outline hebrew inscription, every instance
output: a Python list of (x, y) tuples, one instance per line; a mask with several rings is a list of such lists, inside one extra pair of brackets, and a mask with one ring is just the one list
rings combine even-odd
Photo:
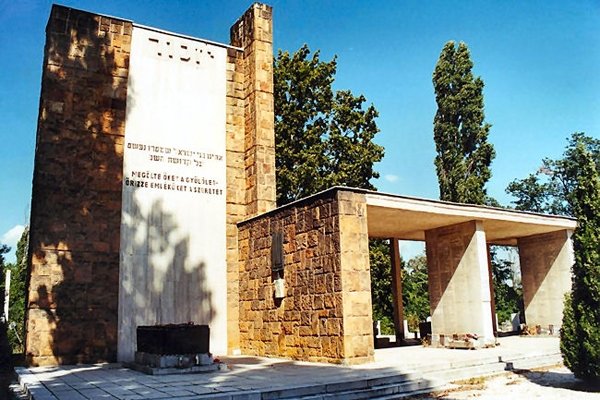
[[(167, 147), (141, 143), (128, 142), (126, 146), (128, 152), (137, 152), (142, 153), (142, 158), (147, 155), (146, 161), (150, 162), (148, 169), (140, 170), (132, 169), (124, 178), (124, 185), (128, 187), (183, 192), (187, 193), (224, 196), (223, 182), (203, 174), (203, 168), (216, 166), (223, 168), (224, 158), (221, 154), (171, 147)], [(172, 172), (173, 169), (167, 167), (177, 165), (177, 173)]]

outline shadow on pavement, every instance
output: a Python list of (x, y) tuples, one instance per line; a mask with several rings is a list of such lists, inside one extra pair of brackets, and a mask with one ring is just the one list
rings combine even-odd
[(39, 392), (40, 398), (53, 392), (59, 399), (74, 398), (80, 395), (96, 398), (113, 396), (117, 398), (158, 398), (171, 399), (221, 395), (227, 397), (231, 395), (256, 397), (257, 393), (266, 398), (295, 398), (307, 396), (317, 396), (324, 393), (333, 393), (339, 396), (352, 396), (359, 392), (365, 395), (370, 392), (376, 397), (395, 395), (431, 388), (431, 382), (420, 376), (393, 368), (383, 368), (361, 369), (330, 365), (309, 365), (305, 363), (286, 360), (268, 360), (250, 357), (227, 357), (228, 368), (224, 371), (204, 374), (151, 376), (123, 368), (117, 364), (67, 366), (31, 368), (29, 371), (35, 375), (35, 382), (41, 382), (45, 393)]
[(521, 370), (514, 370), (513, 372), (525, 378), (531, 382), (541, 386), (566, 389), (581, 392), (600, 393), (600, 381), (593, 382), (589, 382), (578, 379), (569, 371), (562, 372), (552, 371), (536, 371), (525, 369)]

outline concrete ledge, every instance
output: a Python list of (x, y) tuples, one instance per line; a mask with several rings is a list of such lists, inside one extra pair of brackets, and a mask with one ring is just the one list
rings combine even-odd
[(163, 375), (184, 374), (188, 374), (205, 373), (218, 371), (220, 368), (220, 364), (216, 363), (208, 365), (197, 365), (189, 367), (182, 368), (172, 367), (154, 367), (146, 365), (135, 363), (125, 363), (124, 366), (133, 370), (149, 375)]

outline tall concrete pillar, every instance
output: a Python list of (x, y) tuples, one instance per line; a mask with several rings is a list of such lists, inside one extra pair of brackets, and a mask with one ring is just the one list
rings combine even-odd
[(526, 323), (530, 326), (540, 326), (546, 330), (552, 325), (557, 333), (562, 323), (562, 318), (564, 295), (571, 290), (571, 267), (574, 262), (574, 257), (571, 239), (572, 231), (568, 230), (554, 232), (518, 239), (518, 243), (522, 280)]
[(477, 220), (425, 231), (428, 268), (430, 302), (432, 317), (432, 333), (435, 339), (438, 335), (467, 334), (465, 333), (477, 334), (484, 342), (493, 340), (492, 320), (487, 255), (486, 239), (482, 223)]

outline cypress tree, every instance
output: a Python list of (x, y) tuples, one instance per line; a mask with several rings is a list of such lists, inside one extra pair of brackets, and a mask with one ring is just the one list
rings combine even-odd
[(433, 74), (433, 83), (438, 107), (434, 120), (434, 136), (437, 154), (435, 161), (440, 190), (440, 199), (450, 201), (475, 204), (485, 204), (487, 200), (485, 185), (491, 176), (490, 166), (495, 154), (493, 147), (487, 140), (491, 125), (484, 122), (483, 82), (480, 77), (475, 78), (472, 73), (473, 64), (467, 45), (461, 42), (457, 47), (454, 41), (449, 41), (445, 45), (440, 55)]
[(575, 216), (578, 221), (578, 226), (573, 236), (573, 242), (575, 257), (575, 263), (572, 269), (572, 292), (566, 298), (560, 346), (565, 364), (577, 377), (586, 380), (600, 380), (600, 176), (591, 153), (587, 151), (583, 144), (579, 143), (575, 149), (574, 157), (579, 167), (579, 172), (571, 199)]

